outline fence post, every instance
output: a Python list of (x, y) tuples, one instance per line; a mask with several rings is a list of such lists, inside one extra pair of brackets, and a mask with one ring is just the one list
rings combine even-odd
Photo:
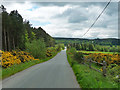
[(107, 62), (103, 61), (103, 76), (106, 76), (106, 63)]
[(85, 57), (81, 58), (83, 60), (82, 64), (84, 64), (84, 58)]
[(91, 57), (89, 60), (89, 68), (91, 68)]
[(83, 57), (83, 64), (85, 64), (85, 57)]
[(118, 90), (120, 89), (120, 79), (118, 79)]

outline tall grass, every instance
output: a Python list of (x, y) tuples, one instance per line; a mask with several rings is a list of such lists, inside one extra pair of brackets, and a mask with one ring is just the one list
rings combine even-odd
[(28, 52), (36, 58), (37, 58), (41, 59), (46, 57), (46, 46), (44, 42), (45, 41), (38, 39), (40, 40), (33, 40), (30, 44), (30, 42), (25, 43), (26, 51)]

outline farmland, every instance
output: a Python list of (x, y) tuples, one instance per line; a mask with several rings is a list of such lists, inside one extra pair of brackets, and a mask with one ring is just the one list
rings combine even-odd
[[(70, 64), (76, 76), (78, 82), (82, 88), (118, 88), (119, 86), (119, 80), (120, 72), (119, 74), (120, 68), (120, 63), (119, 44), (116, 42), (113, 43), (114, 39), (107, 40), (99, 39), (99, 43), (97, 39), (90, 40), (92, 39), (82, 39), (84, 40), (78, 39), (63, 39), (57, 38), (56, 41), (58, 43), (64, 43), (67, 47), (67, 55), (68, 61)], [(105, 65), (107, 66), (104, 66), (104, 60), (106, 64)], [(92, 42), (93, 41), (95, 42)]]
[[(103, 76), (102, 74), (103, 70), (103, 67), (100, 65), (96, 63), (92, 63), (90, 64), (92, 68), (95, 68), (96, 70), (89, 68), (89, 63), (86, 58), (85, 61), (81, 59), (81, 57), (82, 55), (78, 54), (80, 56), (76, 56), (75, 53), (79, 53), (73, 50), (75, 49), (70, 48), (72, 49), (68, 49), (67, 52), (67, 57), (70, 64), (75, 74), (78, 81), (78, 82), (82, 88), (118, 88), (119, 85), (118, 80), (119, 77), (115, 77), (118, 75), (120, 75), (119, 71), (120, 69), (120, 67), (116, 64), (112, 63), (114, 64), (109, 64), (107, 67), (107, 76)], [(85, 57), (87, 56), (83, 54), (83, 56), (84, 57)], [(97, 56), (96, 57), (92, 57), (92, 58), (96, 58)], [(99, 58), (96, 60), (100, 60)], [(83, 63), (84, 61), (84, 65)], [(99, 71), (101, 72), (98, 72)]]
[(88, 53), (97, 53), (110, 54), (117, 54), (119, 52), (107, 52), (95, 51), (77, 51), (79, 52), (86, 53), (90, 54)]

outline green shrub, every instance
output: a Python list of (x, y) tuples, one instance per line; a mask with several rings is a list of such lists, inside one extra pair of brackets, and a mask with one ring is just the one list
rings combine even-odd
[(70, 47), (70, 53), (75, 54), (76, 53), (76, 49), (72, 47), (71, 49)]
[(113, 81), (118, 82), (118, 81), (120, 78), (120, 71), (119, 73), (120, 69), (120, 65), (119, 67), (117, 64), (110, 64), (107, 68), (107, 73), (108, 77), (112, 79)]
[(69, 44), (67, 44), (67, 51), (70, 47)]
[(51, 57), (52, 55), (52, 50), (48, 49), (47, 50), (46, 55), (47, 57)]
[(58, 44), (57, 51), (60, 51), (61, 50), (61, 46), (59, 45)]
[(84, 62), (83, 61), (83, 53), (81, 52), (78, 52), (74, 53), (74, 59), (80, 63)]
[(64, 44), (61, 44), (61, 47), (64, 51), (65, 47)]
[(31, 42), (28, 42), (25, 44), (26, 48), (26, 50), (30, 53), (36, 58), (37, 58), (41, 59), (46, 57), (46, 46), (43, 40), (34, 40), (30, 43)]

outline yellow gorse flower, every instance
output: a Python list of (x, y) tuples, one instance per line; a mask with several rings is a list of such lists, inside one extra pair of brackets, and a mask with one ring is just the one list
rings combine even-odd
[(108, 64), (116, 64), (120, 65), (120, 55), (118, 54), (108, 54), (98, 53), (94, 53), (92, 54), (87, 55), (89, 56), (85, 56), (86, 59), (90, 58), (94, 61), (99, 62), (97, 63), (101, 63), (105, 60), (107, 63)]
[(32, 60), (38, 60), (40, 59), (35, 59), (33, 56), (26, 52), (18, 50), (19, 51), (10, 51), (12, 52), (4, 51), (6, 52), (0, 51), (2, 53), (2, 57), (0, 57), (0, 63), (1, 61), (0, 65), (4, 68), (10, 67), (11, 66), (15, 64), (18, 64), (26, 62)]

